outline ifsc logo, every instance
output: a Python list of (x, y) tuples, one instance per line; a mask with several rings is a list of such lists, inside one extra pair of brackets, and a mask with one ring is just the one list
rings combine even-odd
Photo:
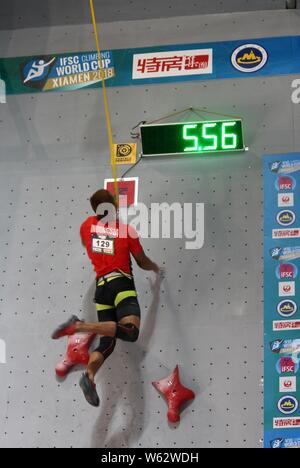
[(298, 409), (299, 405), (298, 400), (294, 397), (290, 396), (286, 396), (286, 397), (281, 398), (278, 403), (278, 408), (281, 413), (286, 415), (290, 415), (295, 413)]
[(280, 358), (276, 365), (276, 369), (279, 375), (285, 375), (290, 374), (294, 375), (298, 373), (299, 369), (299, 362), (295, 362), (292, 357), (283, 357), (285, 358)]
[(286, 192), (293, 191), (296, 187), (296, 181), (293, 177), (289, 176), (281, 176), (276, 180), (275, 185), (276, 189), (280, 192)]
[(279, 280), (293, 280), (297, 278), (298, 274), (298, 267), (295, 265), (291, 263), (284, 263), (279, 265), (276, 269), (276, 275)]
[(268, 54), (266, 50), (262, 46), (255, 44), (245, 44), (236, 49), (233, 53), (231, 59), (232, 65), (239, 71), (243, 73), (253, 73), (258, 71), (263, 68), (266, 64), (268, 60)]
[(48, 55), (47, 57), (41, 57), (33, 59), (26, 63), (21, 65), (21, 71), (22, 81), (24, 85), (36, 88), (42, 88), (44, 85), (50, 73), (56, 59), (56, 57), (50, 59)]

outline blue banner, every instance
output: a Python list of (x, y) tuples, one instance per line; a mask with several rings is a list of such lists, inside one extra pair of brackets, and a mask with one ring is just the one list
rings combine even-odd
[(300, 184), (300, 153), (294, 154), (273, 155), (264, 157), (264, 185), (265, 189), (264, 222), (264, 243), (265, 337), (265, 435), (264, 440), (266, 448), (300, 448), (300, 410), (299, 401), (300, 380), (299, 376), (300, 360), (300, 289), (299, 284), (300, 262), (300, 200), (298, 196)]
[(0, 59), (0, 70), (1, 78), (5, 80), (8, 94), (20, 94), (18, 93), (70, 90), (86, 87), (101, 87), (101, 79), (100, 68), (104, 69), (104, 75), (107, 80), (107, 86), (119, 87), (123, 86), (146, 85), (183, 81), (231, 79), (264, 76), (271, 76), (295, 74), (300, 73), (300, 36), (292, 36), (218, 42), (177, 45), (160, 46), (130, 49), (121, 49), (103, 52), (100, 61), (96, 52), (87, 52), (24, 57)]

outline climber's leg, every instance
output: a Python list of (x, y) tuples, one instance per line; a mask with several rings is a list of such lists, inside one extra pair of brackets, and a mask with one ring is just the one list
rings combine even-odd
[[(95, 377), (97, 373), (103, 365), (106, 360), (114, 351), (116, 343), (116, 337), (107, 337), (103, 336), (100, 340), (99, 346), (91, 353), (86, 372), (82, 377), (80, 381), (80, 386), (88, 403), (95, 407), (99, 406), (100, 402), (95, 383)], [(97, 311), (100, 324), (112, 323), (116, 325), (117, 316), (116, 315), (116, 309), (113, 307), (101, 305), (97, 304)]]

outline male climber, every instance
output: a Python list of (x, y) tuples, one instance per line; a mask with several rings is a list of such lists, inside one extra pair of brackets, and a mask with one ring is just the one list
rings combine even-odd
[(97, 286), (95, 299), (99, 323), (84, 323), (74, 316), (67, 322), (56, 329), (52, 336), (53, 340), (79, 333), (93, 333), (101, 336), (99, 347), (91, 354), (86, 373), (81, 377), (80, 384), (86, 399), (93, 406), (98, 407), (100, 402), (95, 383), (95, 376), (106, 360), (114, 351), (117, 339), (129, 342), (137, 342), (139, 335), (141, 313), (134, 281), (132, 274), (131, 255), (134, 257), (139, 267), (147, 271), (152, 271), (159, 275), (161, 269), (146, 256), (142, 247), (136, 231), (130, 226), (122, 224), (117, 217), (117, 204), (111, 193), (105, 190), (100, 190), (91, 197), (90, 203), (97, 216), (89, 217), (82, 225), (80, 231), (82, 242), (94, 267), (97, 277), (96, 282)]

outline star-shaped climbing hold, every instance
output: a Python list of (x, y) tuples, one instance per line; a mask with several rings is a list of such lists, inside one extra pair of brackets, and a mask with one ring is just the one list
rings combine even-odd
[(172, 423), (176, 423), (180, 421), (180, 415), (182, 406), (187, 402), (195, 399), (195, 393), (191, 390), (185, 387), (181, 384), (180, 379), (179, 366), (177, 366), (173, 372), (168, 378), (155, 382), (153, 382), (153, 386), (164, 396), (168, 404), (168, 420)]
[(89, 349), (95, 337), (96, 336), (90, 333), (89, 334), (83, 333), (85, 334), (76, 334), (69, 337), (68, 340), (67, 352), (65, 357), (63, 361), (59, 363), (56, 367), (56, 374), (60, 377), (64, 377), (70, 372), (71, 368), (77, 365), (82, 365), (86, 366), (89, 361)]

